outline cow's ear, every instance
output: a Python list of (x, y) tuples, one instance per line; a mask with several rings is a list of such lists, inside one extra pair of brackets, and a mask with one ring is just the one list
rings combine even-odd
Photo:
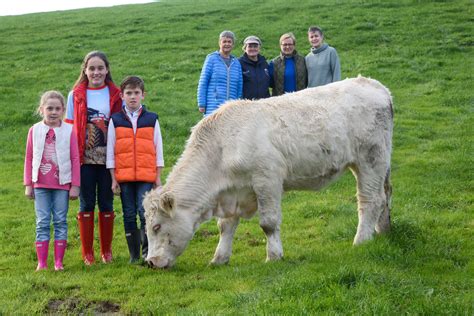
[(145, 210), (145, 215), (148, 216), (153, 216), (154, 212), (158, 210), (159, 206), (158, 202), (159, 200), (159, 194), (161, 190), (160, 188), (155, 190), (151, 190), (145, 194), (143, 201), (143, 205)]
[(173, 193), (168, 191), (161, 194), (160, 199), (160, 209), (162, 209), (167, 215), (171, 216), (172, 214), (175, 202)]

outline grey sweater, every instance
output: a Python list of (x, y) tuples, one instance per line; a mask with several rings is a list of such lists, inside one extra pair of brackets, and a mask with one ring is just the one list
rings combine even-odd
[(308, 73), (308, 87), (315, 87), (327, 84), (333, 82), (341, 80), (340, 64), (336, 49), (335, 49), (327, 44), (323, 44), (320, 48), (314, 49), (305, 57), (306, 65)]

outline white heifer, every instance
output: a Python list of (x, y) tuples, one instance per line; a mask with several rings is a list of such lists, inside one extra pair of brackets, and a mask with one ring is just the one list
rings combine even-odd
[(340, 176), (348, 167), (357, 178), (358, 213), (359, 221), (353, 244), (359, 244), (371, 238), (375, 229), (378, 233), (390, 230), (390, 211), (389, 207), (391, 188), (389, 180), (393, 122), (392, 98), (389, 91), (377, 81), (359, 77), (272, 98), (255, 101), (238, 100), (227, 103), (214, 114), (200, 121), (194, 128), (181, 157), (170, 174), (164, 187), (149, 193), (144, 200), (149, 247), (147, 261), (154, 267), (170, 267), (184, 250), (200, 224), (212, 216), (217, 216), (220, 233), (220, 239), (212, 263), (217, 264), (228, 263), (232, 250), (232, 240), (240, 217), (251, 218), (258, 209), (261, 227), (267, 238), (267, 261), (282, 258), (283, 252), (280, 235), (282, 193), (286, 190), (299, 189), (318, 190)]

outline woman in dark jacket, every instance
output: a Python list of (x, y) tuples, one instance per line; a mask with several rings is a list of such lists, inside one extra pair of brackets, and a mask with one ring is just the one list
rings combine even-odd
[(298, 54), (295, 48), (296, 42), (295, 37), (292, 32), (283, 34), (280, 38), (281, 54), (272, 60), (269, 65), (269, 71), (271, 78), (272, 96), (277, 96), (285, 93), (298, 91), (307, 88), (307, 71), (305, 61), (305, 57)]
[(269, 91), (270, 79), (266, 58), (260, 55), (261, 42), (259, 38), (255, 36), (248, 36), (244, 41), (243, 47), (244, 53), (239, 59), (242, 68), (243, 82), (243, 99), (258, 99), (270, 97)]

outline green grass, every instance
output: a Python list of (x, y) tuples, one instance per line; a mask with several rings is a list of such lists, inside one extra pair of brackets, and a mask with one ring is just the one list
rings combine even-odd
[[(474, 155), (473, 8), (471, 1), (247, 1), (177, 1), (38, 14), (0, 18), (0, 235), (0, 314), (64, 313), (171, 314), (363, 314), (472, 315), (474, 311), (474, 226), (473, 195)], [(282, 235), (285, 257), (281, 262), (265, 264), (265, 241), (256, 218), (241, 223), (235, 237), (234, 253), (228, 266), (208, 267), (218, 240), (218, 232), (214, 220), (202, 226), (173, 270), (161, 271), (129, 265), (119, 201), (114, 240), (115, 263), (85, 268), (80, 259), (80, 243), (75, 219), (78, 203), (72, 202), (68, 219), (70, 245), (65, 258), (65, 272), (35, 272), (36, 258), (33, 246), (35, 221), (33, 204), (23, 197), (22, 177), (25, 141), (28, 128), (38, 120), (34, 114), (41, 92), (55, 88), (67, 95), (78, 75), (83, 55), (98, 48), (108, 54), (116, 83), (126, 75), (137, 74), (144, 78), (148, 92), (145, 103), (160, 115), (163, 137), (167, 174), (182, 151), (190, 129), (200, 118), (196, 104), (196, 88), (205, 55), (217, 48), (217, 35), (226, 28), (234, 31), (240, 40), (253, 33), (263, 40), (263, 53), (268, 59), (278, 55), (278, 38), (283, 32), (293, 31), (298, 39), (297, 49), (304, 54), (308, 51), (305, 29), (314, 23), (325, 28), (327, 42), (338, 49), (344, 78), (360, 74), (377, 79), (391, 89), (395, 104), (395, 123), (392, 171), (393, 195), (392, 232), (360, 247), (351, 246), (357, 223), (354, 179), (348, 174), (322, 192), (289, 192), (284, 197)], [(233, 53), (241, 55), (239, 43)]]

